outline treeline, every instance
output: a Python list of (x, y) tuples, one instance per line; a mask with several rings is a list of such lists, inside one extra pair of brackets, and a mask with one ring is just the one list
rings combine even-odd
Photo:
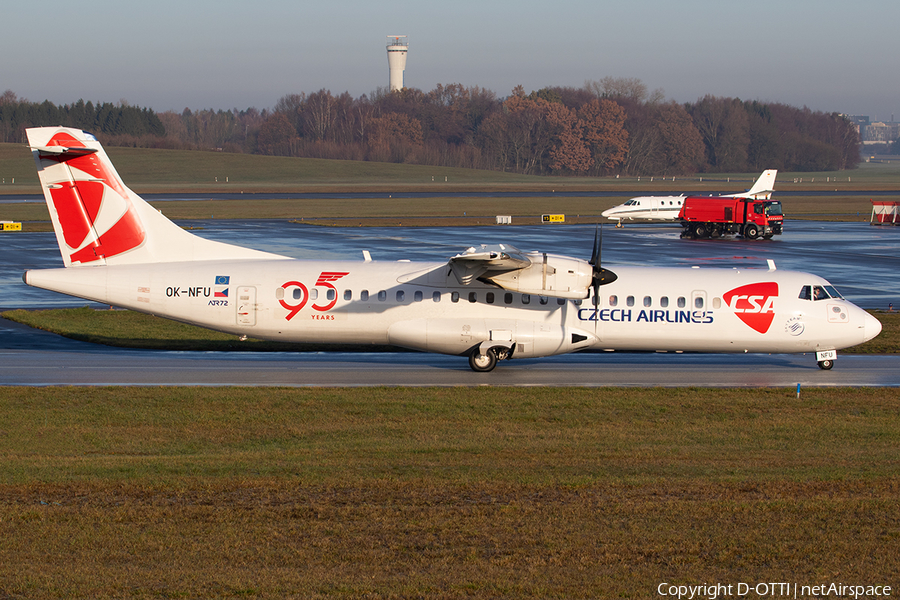
[(20, 100), (12, 91), (8, 90), (0, 97), (0, 141), (25, 143), (24, 131), (27, 127), (59, 125), (87, 130), (104, 134), (108, 143), (131, 145), (146, 145), (166, 135), (165, 128), (156, 114), (150, 109), (131, 106), (124, 102), (118, 104), (85, 102), (81, 100), (70, 105), (57, 106), (47, 101), (36, 103)]
[(21, 101), (8, 91), (0, 100), (0, 129), (6, 141), (17, 141), (26, 126), (60, 124), (92, 130), (104, 143), (165, 148), (206, 149), (285, 156), (378, 161), (487, 169), (532, 174), (575, 175), (681, 175), (702, 172), (745, 172), (777, 169), (784, 171), (848, 170), (858, 165), (860, 141), (855, 126), (841, 115), (780, 104), (707, 96), (687, 105), (665, 100), (662, 91), (651, 92), (637, 79), (607, 78), (588, 82), (582, 88), (562, 87), (546, 88), (526, 94), (520, 86), (504, 99), (489, 90), (457, 84), (439, 85), (428, 93), (412, 88), (391, 92), (381, 89), (358, 98), (326, 91), (284, 95), (272, 109), (173, 111), (159, 113), (126, 105), (79, 103), (58, 107)]

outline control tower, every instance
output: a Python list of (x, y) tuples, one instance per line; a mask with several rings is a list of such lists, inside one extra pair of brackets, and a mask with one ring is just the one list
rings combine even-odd
[(390, 73), (390, 80), (389, 87), (390, 91), (401, 90), (404, 86), (404, 74), (408, 49), (408, 36), (404, 35), (400, 36), (387, 36), (387, 51)]

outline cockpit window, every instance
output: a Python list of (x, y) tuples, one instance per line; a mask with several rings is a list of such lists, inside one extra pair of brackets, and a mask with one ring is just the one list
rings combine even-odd
[(840, 293), (832, 286), (828, 285), (829, 286), (802, 286), (799, 296), (800, 299), (811, 300), (815, 301), (828, 299), (832, 298), (837, 299), (843, 299)]
[(843, 297), (834, 287), (829, 285), (830, 286), (824, 286), (825, 290), (831, 298), (839, 299), (843, 299)]

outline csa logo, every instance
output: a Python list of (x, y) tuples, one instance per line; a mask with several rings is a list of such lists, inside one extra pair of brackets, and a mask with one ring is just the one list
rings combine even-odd
[(778, 295), (778, 284), (774, 282), (764, 282), (745, 285), (734, 289), (723, 295), (724, 301), (740, 320), (756, 331), (763, 334), (768, 331), (774, 319), (775, 314), (774, 307), (774, 302)]

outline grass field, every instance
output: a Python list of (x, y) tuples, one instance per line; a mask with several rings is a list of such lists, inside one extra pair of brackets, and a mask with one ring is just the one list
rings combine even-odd
[(839, 583), (895, 585), (900, 577), (900, 457), (900, 389), (815, 389), (797, 399), (793, 390), (475, 389), (412, 389), (0, 388), (0, 540), (0, 596), (12, 598), (610, 598), (655, 598), (659, 583), (685, 584), (790, 581), (802, 584)]
[[(790, 582), (809, 584), (900, 585), (900, 389), (842, 389), (780, 390), (480, 388), (475, 389), (17, 388), (0, 386), (0, 598), (658, 598), (658, 584)], [(598, 214), (605, 206), (592, 199), (550, 199), (553, 189), (612, 189), (680, 192), (684, 182), (547, 178), (425, 167), (110, 148), (109, 153), (127, 184), (140, 192), (307, 191), (546, 190), (548, 197), (510, 202), (455, 198), (427, 201), (254, 202), (212, 200), (159, 204), (173, 218), (304, 218), (326, 223), (363, 216), (366, 224), (468, 214)], [(102, 343), (185, 349), (285, 349), (124, 311), (14, 311), (3, 316), (74, 337)], [(892, 166), (866, 165), (849, 174), (853, 182), (820, 181), (840, 174), (796, 174), (802, 189), (896, 189), (900, 171)], [(23, 146), (0, 145), (0, 193), (39, 193), (33, 162)], [(849, 196), (826, 204), (812, 198), (785, 205), (786, 212), (846, 216), (858, 210), (868, 221), (869, 201)], [(900, 323), (896, 315), (877, 315), (886, 327), (880, 336), (856, 352), (897, 352)], [(0, 219), (47, 221), (45, 206), (3, 205)], [(712, 192), (745, 189), (756, 175), (743, 174), (740, 183), (703, 182)], [(604, 198), (609, 207), (625, 198)]]
[[(177, 219), (223, 219), (276, 218), (317, 220), (325, 224), (403, 224), (435, 224), (427, 219), (453, 217), (458, 221), (444, 224), (489, 224), (498, 213), (526, 219), (550, 212), (563, 213), (576, 222), (579, 215), (592, 217), (587, 222), (600, 222), (600, 212), (626, 200), (635, 189), (645, 193), (680, 193), (686, 189), (716, 193), (730, 193), (748, 188), (759, 174), (706, 174), (688, 178), (632, 177), (536, 177), (497, 172), (382, 163), (272, 157), (193, 151), (155, 150), (111, 147), (107, 149), (124, 182), (139, 193), (208, 193), (209, 199), (154, 204), (168, 216)], [(854, 171), (827, 173), (779, 173), (778, 190), (829, 191), (898, 189), (900, 165), (865, 163)], [(863, 196), (809, 197), (783, 199), (787, 218), (847, 219), (868, 221), (871, 210), (869, 199)], [(32, 157), (24, 146), (0, 143), (0, 194), (40, 194)], [(224, 200), (215, 196), (245, 192), (270, 192), (287, 193), (320, 192), (350, 193), (483, 192), (486, 197), (407, 198), (302, 200), (298, 199), (252, 200)], [(34, 204), (4, 204), (0, 210), (0, 219), (30, 222), (50, 220), (45, 206)], [(552, 195), (558, 191), (611, 191), (622, 190), (624, 195), (600, 198), (566, 198)], [(543, 197), (491, 198), (489, 193), (497, 191), (547, 192)], [(897, 202), (900, 197), (879, 197)]]

